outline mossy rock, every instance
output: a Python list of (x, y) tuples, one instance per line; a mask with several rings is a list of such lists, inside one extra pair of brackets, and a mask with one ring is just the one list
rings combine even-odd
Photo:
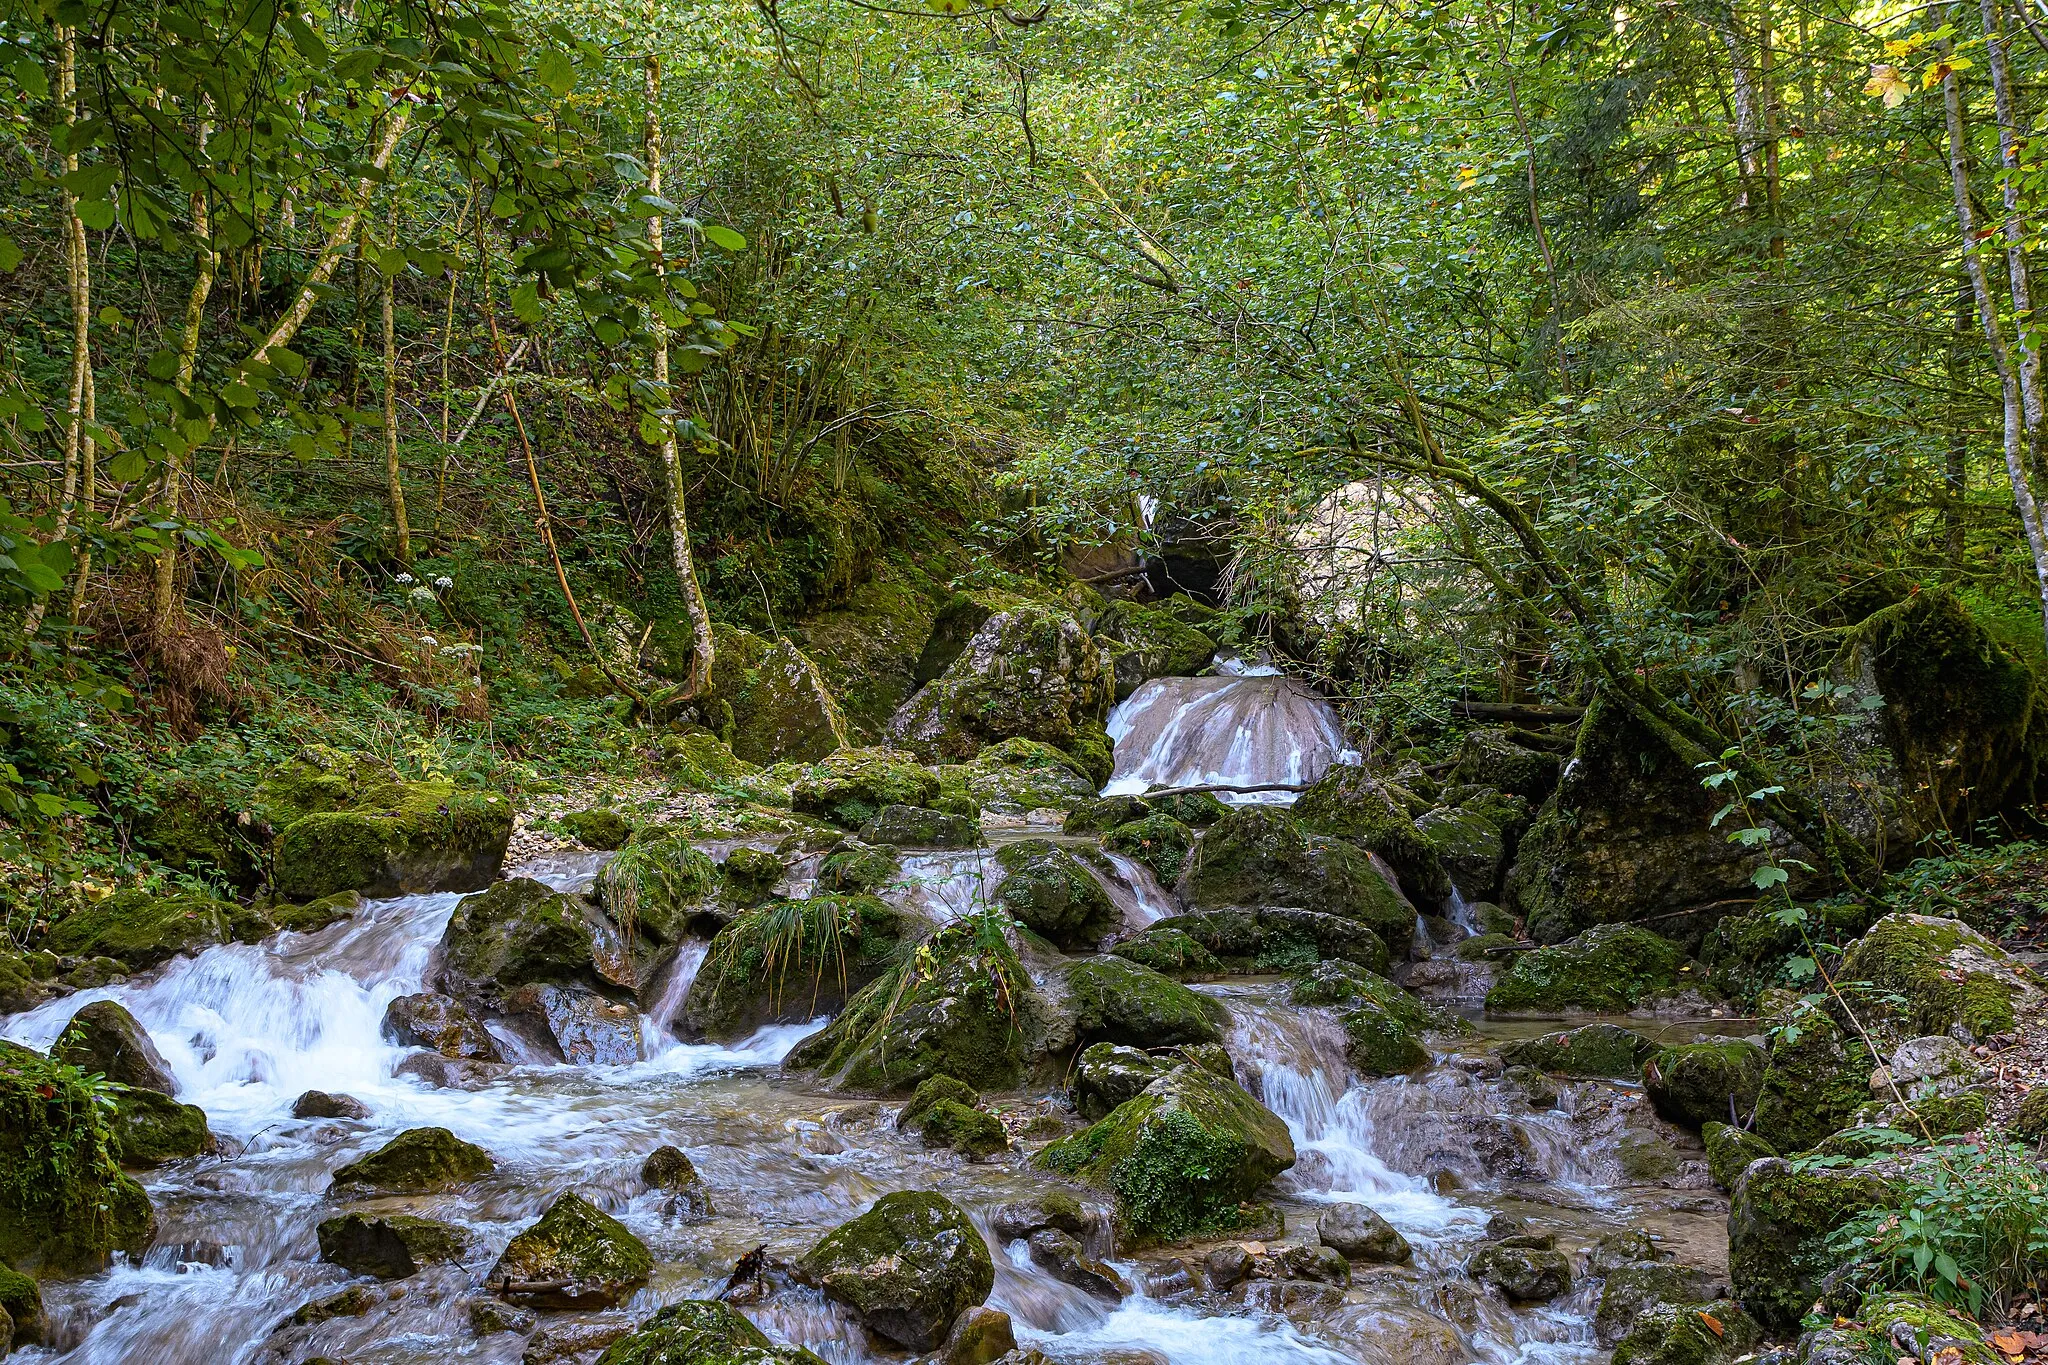
[(52, 1049), (53, 1058), (122, 1086), (150, 1090), (171, 1096), (176, 1088), (168, 1066), (142, 1026), (124, 1006), (110, 999), (85, 1004), (72, 1016)]
[(927, 1111), (942, 1099), (972, 1108), (980, 1104), (980, 1094), (974, 1087), (949, 1075), (939, 1074), (930, 1077), (920, 1083), (898, 1115), (897, 1123), (899, 1128), (906, 1128), (914, 1124)]
[(109, 1119), (82, 1071), (13, 1044), (0, 1043), (0, 1260), (15, 1267), (62, 1275), (97, 1271), (117, 1249), (139, 1260), (155, 1235), (155, 1213), (143, 1188), (119, 1168), (117, 1140)]
[[(1700, 1268), (1656, 1260), (1654, 1252), (1647, 1249), (1640, 1259), (1588, 1267), (1589, 1272), (1601, 1275), (1604, 1281), (1594, 1319), (1596, 1340), (1609, 1348), (1628, 1334), (1645, 1311), (1661, 1305), (1689, 1303), (1713, 1298), (1721, 1286), (1713, 1274)], [(1739, 1313), (1732, 1303), (1723, 1306)]]
[(679, 1018), (686, 1036), (728, 1042), (770, 1023), (800, 1023), (834, 1010), (896, 962), (914, 925), (903, 913), (870, 895), (821, 894), (804, 901), (777, 901), (741, 913), (714, 938), (683, 1003)]
[(398, 1193), (428, 1193), (479, 1179), (495, 1171), (495, 1163), (486, 1150), (458, 1138), (446, 1128), (429, 1127), (406, 1130), (375, 1151), (337, 1169), (330, 1185), (335, 1192), (379, 1191)]
[(1288, 907), (1351, 918), (1370, 927), (1396, 956), (1405, 956), (1413, 935), (1416, 910), (1360, 850), (1342, 841), (1307, 834), (1287, 810), (1267, 805), (1236, 808), (1206, 832), (1191, 856), (1179, 890), (1185, 901), (1196, 909)]
[(1886, 915), (1848, 949), (1836, 974), (1840, 979), (1867, 983), (1877, 992), (1903, 997), (1901, 1024), (1915, 1035), (1940, 1034), (1958, 1028), (1978, 1040), (2014, 1030), (2018, 1008), (2040, 1002), (2043, 992), (2031, 972), (1984, 936), (1956, 920), (1907, 914)]
[(1120, 601), (1110, 604), (1094, 625), (1098, 639), (1110, 642), (1108, 652), (1114, 668), (1116, 699), (1125, 700), (1144, 682), (1157, 677), (1181, 677), (1197, 675), (1213, 659), (1217, 645), (1211, 637), (1167, 610), (1130, 601)]
[(1729, 1269), (1735, 1297), (1768, 1332), (1792, 1333), (1817, 1297), (1821, 1280), (1841, 1259), (1828, 1245), (1830, 1234), (1863, 1210), (1888, 1206), (1894, 1197), (1884, 1181), (1872, 1173), (1842, 1168), (1798, 1169), (1782, 1158), (1765, 1158), (1748, 1165), (1733, 1186), (1729, 1216)]
[(1487, 787), (1534, 802), (1543, 800), (1556, 785), (1563, 760), (1555, 753), (1528, 748), (1513, 741), (1504, 730), (1480, 728), (1467, 732), (1448, 780), (1453, 783)]
[(1296, 1005), (1329, 1007), (1345, 1033), (1347, 1058), (1363, 1075), (1384, 1076), (1412, 1073), (1429, 1063), (1429, 1052), (1420, 1039), (1433, 1020), (1422, 1003), (1382, 977), (1337, 963), (1322, 963), (1294, 985), (1289, 999)]
[(1198, 912), (1164, 918), (1113, 946), (1112, 953), (1178, 979), (1244, 974), (1300, 974), (1325, 961), (1346, 962), (1376, 973), (1386, 971), (1390, 957), (1385, 943), (1369, 926), (1349, 917), (1299, 910), (1275, 909), (1235, 909)]
[(12, 1347), (18, 1347), (42, 1343), (47, 1328), (40, 1288), (36, 1279), (0, 1264), (0, 1313), (12, 1326)]
[(1023, 1021), (1036, 1004), (1025, 998), (1030, 980), (1012, 946), (978, 922), (961, 921), (935, 933), (914, 958), (889, 969), (851, 999), (830, 1025), (802, 1041), (785, 1060), (790, 1068), (819, 1071), (836, 1088), (901, 1094), (933, 1075), (951, 1075), (983, 1089), (1007, 1089), (1020, 1082), (1029, 1051)]
[(1069, 835), (1104, 834), (1122, 825), (1141, 820), (1153, 814), (1150, 805), (1142, 798), (1131, 795), (1116, 795), (1085, 800), (1069, 809), (1062, 824), (1062, 832)]
[(497, 1063), (504, 1060), (498, 1044), (481, 1017), (457, 1000), (430, 991), (394, 998), (387, 1006), (380, 1027), (380, 1037), (399, 1046), (428, 1048), (446, 1057)]
[(1208, 829), (1229, 814), (1232, 808), (1210, 792), (1192, 792), (1150, 797), (1145, 799), (1153, 814), (1161, 814), (1177, 820), (1193, 829)]
[(582, 1311), (615, 1307), (648, 1282), (654, 1262), (646, 1246), (626, 1227), (574, 1193), (560, 1196), (537, 1222), (512, 1237), (488, 1277), (499, 1295), (511, 1301), (539, 1308)]
[(927, 1147), (953, 1150), (970, 1160), (980, 1160), (1009, 1149), (1010, 1143), (1005, 1127), (996, 1116), (978, 1108), (950, 1099), (941, 1099), (933, 1102), (919, 1114), (913, 1125)]
[(1322, 778), (1303, 792), (1293, 807), (1293, 815), (1305, 831), (1337, 838), (1379, 855), (1393, 869), (1407, 894), (1434, 905), (1445, 901), (1453, 887), (1437, 849), (1425, 838), (1410, 815), (1389, 795), (1378, 780), (1362, 766), (1340, 764), (1332, 766)]
[(42, 948), (65, 957), (110, 957), (137, 972), (180, 955), (196, 955), (210, 947), (234, 941), (257, 942), (272, 931), (271, 923), (257, 912), (230, 902), (199, 896), (158, 897), (142, 891), (123, 891), (73, 911), (54, 923), (43, 939)]
[(366, 804), (353, 809), (308, 815), (284, 828), (272, 848), (272, 881), (279, 895), (294, 900), (315, 899), (350, 889), (372, 897), (482, 888), (490, 885), (501, 867), (513, 824), (513, 805), (503, 794), (461, 790), (449, 782), (397, 783), (365, 794)]
[(1578, 1078), (1634, 1079), (1641, 1074), (1644, 1063), (1658, 1048), (1641, 1034), (1617, 1025), (1600, 1023), (1505, 1043), (1498, 1051), (1502, 1061), (1509, 1066), (1528, 1066), (1549, 1074)]
[(812, 766), (792, 785), (791, 806), (796, 813), (815, 816), (854, 831), (888, 805), (931, 806), (940, 794), (940, 779), (905, 751), (882, 748), (845, 749)]
[(721, 870), (711, 857), (695, 847), (681, 829), (657, 825), (636, 830), (623, 847), (598, 873), (594, 889), (599, 902), (617, 925), (632, 925), (636, 934), (644, 933), (663, 943), (674, 943), (723, 919)]
[(718, 735), (702, 727), (693, 726), (661, 734), (655, 743), (663, 773), (678, 785), (690, 789), (704, 791), (741, 787), (759, 777), (759, 766), (739, 760)]
[(1076, 1039), (1084, 1043), (1105, 1041), (1147, 1048), (1220, 1041), (1229, 1018), (1227, 1009), (1219, 1002), (1142, 965), (1117, 956), (1095, 956), (1066, 966), (1061, 978), (1068, 1010), (1073, 1014)]
[(916, 672), (947, 591), (927, 572), (934, 564), (914, 562), (911, 553), (899, 552), (886, 556), (867, 578), (825, 610), (807, 615), (802, 622), (802, 645), (840, 705), (849, 735), (864, 744), (879, 736), (889, 717), (921, 684)]
[(277, 833), (308, 815), (352, 810), (367, 794), (401, 784), (397, 771), (382, 759), (325, 745), (304, 745), (293, 757), (271, 769), (258, 781), (248, 811), (257, 824)]
[(1716, 1184), (1725, 1190), (1732, 1190), (1743, 1172), (1755, 1161), (1781, 1155), (1768, 1142), (1749, 1131), (1726, 1123), (1709, 1121), (1701, 1129), (1707, 1153), (1709, 1172)]
[(984, 748), (968, 762), (942, 767), (941, 775), (959, 780), (961, 794), (978, 808), (1003, 816), (1020, 816), (1043, 810), (1070, 811), (1093, 800), (1100, 785), (1090, 764), (1050, 744), (1027, 738), (1010, 738)]
[(198, 1106), (183, 1104), (155, 1090), (122, 1087), (115, 1091), (111, 1122), (119, 1160), (124, 1167), (146, 1169), (176, 1160), (197, 1156), (213, 1150), (214, 1145), (205, 1114)]
[(1071, 1091), (1078, 1112), (1089, 1122), (1099, 1121), (1186, 1061), (1176, 1054), (1155, 1056), (1134, 1047), (1101, 1041), (1084, 1048), (1077, 1058), (1072, 1072)]
[(381, 1279), (406, 1278), (433, 1264), (460, 1263), (471, 1247), (471, 1238), (459, 1228), (431, 1219), (405, 1214), (370, 1214), (352, 1212), (322, 1220), (315, 1232), (322, 1259), (354, 1273)]
[(845, 893), (873, 893), (896, 882), (902, 873), (897, 851), (891, 848), (878, 848), (855, 841), (848, 841), (826, 857), (819, 871), (819, 886), (829, 891)]
[(1036, 1159), (1036, 1165), (1113, 1195), (1123, 1239), (1135, 1245), (1175, 1241), (1228, 1231), (1254, 1215), (1245, 1207), (1267, 1183), (1294, 1164), (1296, 1153), (1285, 1123), (1251, 1097), (1235, 1081), (1193, 1063), (1184, 1064), (1082, 1132), (1049, 1146)]
[(1493, 1286), (1511, 1301), (1519, 1303), (1543, 1302), (1561, 1297), (1571, 1289), (1573, 1277), (1569, 1257), (1547, 1246), (1530, 1245), (1530, 1238), (1512, 1237), (1482, 1245), (1466, 1263), (1466, 1272), (1476, 1281)]
[(994, 1263), (980, 1231), (960, 1208), (937, 1193), (906, 1191), (883, 1196), (865, 1212), (828, 1232), (797, 1264), (798, 1276), (853, 1312), (867, 1329), (911, 1351), (931, 1351), (943, 1342), (955, 1319), (964, 1311), (985, 1302), (994, 1285)]
[(1724, 1301), (1661, 1303), (1646, 1309), (1614, 1349), (1611, 1365), (1724, 1365), (1753, 1356), (1764, 1335), (1757, 1322), (1739, 1307)]
[(734, 720), (730, 743), (733, 754), (743, 762), (765, 765), (785, 761), (816, 762), (849, 745), (847, 727), (841, 708), (815, 663), (793, 643), (784, 639), (773, 646), (746, 674), (740, 687), (722, 698), (730, 704)]
[(1786, 1155), (1805, 1151), (1852, 1122), (1869, 1095), (1868, 1080), (1876, 1062), (1861, 1039), (1843, 1030), (1825, 1010), (1802, 1002), (1779, 1023), (1757, 1098), (1753, 1131)]
[(1640, 926), (1615, 924), (1590, 929), (1568, 941), (1517, 956), (1488, 992), (1485, 1005), (1490, 1012), (1553, 1014), (1578, 1013), (1624, 1013), (1701, 983), (1681, 947)]
[(23, 1013), (36, 1008), (63, 993), (62, 988), (48, 979), (39, 964), (19, 953), (0, 946), (0, 1015)]
[(996, 852), (996, 861), (1005, 873), (992, 899), (996, 907), (1053, 944), (1067, 951), (1090, 951), (1120, 925), (1119, 912), (1100, 883), (1070, 851), (1045, 839), (1025, 839), (1005, 844)]
[(244, 891), (253, 890), (261, 880), (261, 851), (238, 820), (240, 812), (228, 805), (218, 785), (179, 777), (144, 784), (145, 812), (137, 822), (135, 833), (138, 844), (161, 864), (199, 876), (210, 876)]
[(597, 966), (601, 943), (593, 912), (586, 903), (527, 878), (511, 878), (458, 902), (440, 941), (441, 987), (459, 999), (498, 1003), (515, 987), (532, 983), (580, 982), (594, 987), (604, 979)]
[(1918, 1357), (1927, 1360), (1953, 1360), (1960, 1356), (1961, 1365), (2001, 1365), (2001, 1357), (1987, 1337), (1985, 1326), (1959, 1309), (1945, 1306), (1924, 1295), (1904, 1292), (1866, 1294), (1856, 1313), (1861, 1322), (1864, 1359), (1903, 1353), (1902, 1340), (1911, 1342)]
[(630, 1334), (614, 1341), (598, 1359), (598, 1365), (825, 1365), (819, 1356), (799, 1347), (775, 1347), (759, 1329), (729, 1305), (713, 1301), (687, 1300), (663, 1307)]
[(607, 851), (619, 850), (631, 835), (631, 826), (624, 816), (607, 807), (594, 807), (568, 813), (560, 817), (560, 824), (575, 839), (589, 849)]
[(1642, 1072), (1646, 1091), (1658, 1113), (1669, 1121), (1695, 1129), (1710, 1121), (1743, 1122), (1756, 1106), (1769, 1058), (1763, 1049), (1745, 1040), (1726, 1039), (1664, 1048), (1645, 1062)]
[(979, 822), (975, 818), (924, 807), (894, 804), (884, 807), (860, 828), (860, 839), (869, 844), (923, 849), (980, 847), (984, 841)]
[(339, 921), (351, 918), (363, 909), (364, 899), (359, 892), (345, 891), (299, 904), (281, 904), (271, 907), (267, 916), (277, 931), (312, 933)]
[(1117, 826), (1102, 838), (1102, 846), (1106, 851), (1122, 854), (1144, 864), (1164, 887), (1172, 887), (1180, 876), (1195, 841), (1195, 834), (1189, 827), (1169, 816), (1155, 814)]
[(1468, 807), (1457, 809), (1435, 808), (1416, 818), (1414, 827), (1419, 837), (1433, 851), (1455, 888), (1470, 901), (1492, 897), (1500, 887), (1507, 844), (1500, 827), (1478, 810)]
[(2027, 1090), (2022, 1098), (2009, 1126), (2014, 1135), (2026, 1141), (2035, 1142), (2048, 1136), (2048, 1086), (2035, 1086)]

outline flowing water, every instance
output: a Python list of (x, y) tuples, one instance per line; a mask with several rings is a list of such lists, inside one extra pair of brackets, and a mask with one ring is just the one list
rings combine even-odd
[[(91, 1365), (295, 1364), (320, 1354), (361, 1365), (556, 1359), (513, 1332), (478, 1336), (468, 1310), (503, 1244), (564, 1191), (579, 1191), (640, 1235), (659, 1262), (651, 1285), (612, 1313), (544, 1315), (543, 1335), (622, 1329), (666, 1302), (716, 1293), (739, 1257), (758, 1246), (793, 1259), (825, 1231), (894, 1189), (940, 1190), (984, 1223), (994, 1205), (1048, 1188), (1016, 1157), (973, 1164), (895, 1133), (892, 1106), (817, 1093), (780, 1074), (779, 1061), (815, 1024), (765, 1029), (733, 1047), (680, 1044), (667, 1028), (704, 953), (694, 944), (673, 960), (642, 1022), (645, 1057), (631, 1066), (521, 1065), (477, 1091), (439, 1089), (392, 1072), (408, 1052), (379, 1036), (387, 1002), (423, 988), (457, 894), (384, 899), (321, 931), (215, 948), (120, 984), (77, 994), (0, 1023), (5, 1038), (46, 1049), (83, 1003), (116, 998), (138, 1017), (169, 1064), (181, 1100), (203, 1106), (224, 1150), (149, 1174), (161, 1232), (146, 1258), (79, 1281), (46, 1284), (53, 1340), (20, 1358)], [(1167, 1252), (1115, 1263), (1136, 1291), (1116, 1305), (1045, 1276), (1018, 1245), (996, 1246), (994, 1305), (1012, 1314), (1019, 1340), (1068, 1365), (1148, 1361), (1185, 1365), (1575, 1365), (1595, 1359), (1588, 1290), (1540, 1308), (1514, 1309), (1464, 1278), (1459, 1267), (1497, 1212), (1532, 1217), (1576, 1251), (1607, 1229), (1648, 1225), (1711, 1264), (1721, 1211), (1712, 1198), (1681, 1190), (1622, 1187), (1613, 1152), (1632, 1098), (1614, 1085), (1563, 1086), (1549, 1110), (1535, 1110), (1498, 1080), (1499, 1064), (1475, 1047), (1444, 1054), (1417, 1076), (1359, 1082), (1331, 1019), (1285, 1004), (1277, 982), (1246, 980), (1205, 988), (1229, 1006), (1239, 1077), (1290, 1126), (1300, 1161), (1273, 1189), (1291, 1240), (1313, 1240), (1316, 1215), (1336, 1203), (1366, 1203), (1403, 1231), (1417, 1252), (1412, 1266), (1362, 1267), (1349, 1289), (1259, 1279), (1227, 1293), (1200, 1290), (1190, 1264)], [(466, 1262), (379, 1287), (368, 1315), (294, 1327), (291, 1312), (351, 1282), (318, 1257), (313, 1228), (339, 1208), (323, 1194), (333, 1171), (410, 1127), (440, 1125), (492, 1152), (498, 1172), (451, 1194), (375, 1201), (377, 1209), (420, 1212), (466, 1229), (476, 1248)], [(1135, 783), (1310, 778), (1342, 748), (1326, 706), (1284, 680), (1256, 677), (1150, 683), (1120, 709), (1119, 775)], [(1001, 876), (991, 852), (906, 854), (898, 902), (942, 923), (985, 905)], [(784, 1285), (746, 1311), (776, 1339), (809, 1346), (837, 1365), (881, 1359), (852, 1321), (814, 1292)], [(665, 1142), (684, 1148), (703, 1175), (716, 1209), (710, 1218), (679, 1222), (637, 1176), (644, 1155)], [(1176, 909), (1144, 865), (1111, 854), (1093, 867), (1134, 928)], [(348, 1093), (369, 1105), (367, 1121), (293, 1120), (292, 1103), (306, 1089)], [(586, 891), (606, 855), (569, 855), (517, 869), (566, 891)], [(1279, 716), (1259, 721), (1247, 686)], [(801, 867), (786, 889), (808, 892)]]
[[(1298, 786), (1314, 783), (1333, 763), (1357, 759), (1347, 748), (1334, 709), (1304, 684), (1282, 675), (1242, 673), (1224, 676), (1159, 678), (1146, 682), (1113, 710), (1106, 726), (1115, 746), (1115, 766), (1104, 795), (1141, 794), (1150, 789), (1214, 784), (1225, 787)], [(1290, 803), (1297, 793), (1282, 791), (1250, 792), (1237, 795), (1224, 791), (1223, 800)]]

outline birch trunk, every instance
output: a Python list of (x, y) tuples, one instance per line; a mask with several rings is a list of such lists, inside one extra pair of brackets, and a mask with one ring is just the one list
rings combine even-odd
[(2025, 246), (2026, 231), (2020, 208), (2019, 181), (2022, 174), (2018, 118), (1998, 0), (1980, 0), (2002, 166), (2002, 194), (2009, 289), (2014, 308), (2016, 338), (2020, 351), (2018, 381), (2028, 440), (2028, 468), (2034, 476), (2043, 474), (2043, 447), (2048, 434), (2044, 429), (2044, 408), (2041, 383), (2041, 354), (2031, 334), (2031, 286)]
[(399, 562), (409, 568), (412, 562), (411, 540), (400, 470), (395, 389), (397, 368), (395, 347), (394, 300), (395, 281), (392, 274), (380, 269), (383, 352), (382, 391), (386, 474)]
[[(190, 396), (205, 308), (217, 275), (219, 256), (211, 244), (209, 203), (203, 183), (189, 195), (188, 210), (192, 232), (198, 244), (195, 254), (195, 275), (188, 297), (178, 344), (174, 384), (178, 394)], [(157, 556), (152, 599), (152, 620), (157, 639), (165, 639), (175, 626), (179, 537), (172, 533)], [(183, 472), (182, 452), (167, 449), (160, 496), (163, 518), (174, 522), (180, 514)], [(202, 150), (210, 134), (210, 124), (201, 123), (196, 143)]]
[[(81, 467), (85, 451), (85, 403), (90, 374), (91, 266), (88, 246), (76, 196), (67, 188), (63, 190), (66, 272), (72, 324), (72, 350), (67, 389), (62, 480), (51, 541), (65, 540), (77, 504)], [(59, 113), (58, 136), (64, 139), (66, 150), (61, 153), (61, 174), (73, 173), (81, 165), (66, 136), (76, 123), (76, 30), (68, 26), (58, 30), (59, 42), (56, 97)], [(46, 598), (31, 602), (23, 619), (23, 637), (33, 637), (38, 631), (47, 607)]]

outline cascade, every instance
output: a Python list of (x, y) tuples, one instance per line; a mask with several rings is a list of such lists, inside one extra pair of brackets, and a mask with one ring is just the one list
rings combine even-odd
[[(1103, 794), (1141, 794), (1149, 789), (1210, 784), (1243, 787), (1277, 784), (1304, 785), (1315, 782), (1333, 763), (1357, 760), (1346, 748), (1334, 710), (1303, 683), (1275, 673), (1150, 679), (1113, 709), (1107, 725), (1115, 750), (1114, 770)], [(1292, 803), (1293, 792), (1229, 793), (1219, 793), (1223, 800)]]

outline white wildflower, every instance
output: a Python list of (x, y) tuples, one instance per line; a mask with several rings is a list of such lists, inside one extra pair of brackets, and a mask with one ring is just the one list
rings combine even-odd
[(400, 584), (406, 584), (414, 581), (411, 574), (402, 572), (396, 576), (395, 581)]
[(454, 581), (451, 577), (444, 575), (434, 579), (433, 585), (437, 590), (446, 591), (454, 586)]

